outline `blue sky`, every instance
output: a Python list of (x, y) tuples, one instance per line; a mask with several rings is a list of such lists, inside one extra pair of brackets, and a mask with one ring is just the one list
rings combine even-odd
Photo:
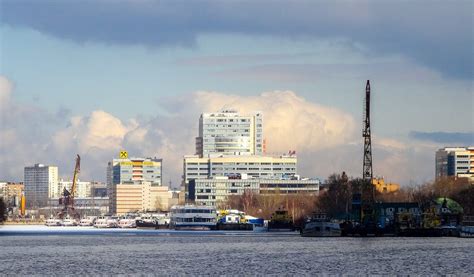
[[(447, 144), (474, 144), (473, 47), (472, 1), (419, 1), (405, 2), (383, 1), (294, 1), (235, 1), (226, 3), (214, 1), (122, 1), (118, 3), (107, 1), (2, 1), (0, 28), (0, 74), (10, 83), (8, 108), (23, 111), (16, 115), (5, 115), (7, 108), (2, 111), (3, 140), (7, 141), (12, 132), (25, 138), (15, 143), (29, 145), (33, 139), (28, 130), (35, 130), (41, 150), (35, 149), (38, 161), (56, 163), (66, 168), (71, 162), (65, 162), (52, 138), (73, 125), (71, 119), (79, 116), (88, 127), (95, 111), (105, 111), (126, 126), (117, 146), (92, 159), (91, 163), (105, 163), (117, 149), (124, 146), (130, 132), (143, 128), (163, 128), (162, 133), (177, 133), (184, 120), (189, 128), (195, 127), (200, 109), (197, 91), (216, 92), (220, 95), (242, 97), (243, 101), (266, 92), (291, 91), (313, 105), (336, 109), (351, 116), (355, 123), (354, 138), (341, 142), (341, 148), (357, 142), (362, 114), (362, 105), (365, 80), (371, 79), (373, 91), (373, 129), (375, 138), (407, 147), (396, 157), (383, 156), (394, 151), (381, 144), (380, 159), (400, 159), (399, 166), (419, 152), (415, 160), (424, 164), (422, 176), (413, 172), (402, 178), (390, 177), (402, 183), (430, 180), (433, 169), (432, 150)], [(0, 179), (21, 179), (21, 168), (30, 162), (22, 153), (11, 153), (11, 147), (5, 143), (0, 148), (16, 157), (7, 159), (20, 169), (0, 172)], [(137, 155), (160, 156), (166, 141), (178, 141), (172, 137), (160, 136), (155, 144), (137, 151)], [(301, 160), (306, 175), (326, 176), (331, 170), (319, 168), (316, 160)], [(333, 171), (347, 170), (357, 176), (359, 165), (334, 162)], [(321, 141), (321, 148), (303, 150), (308, 152), (315, 151), (323, 157), (335, 149)], [(179, 163), (170, 165), (169, 178), (179, 183)], [(194, 112), (182, 118), (177, 113), (188, 114), (179, 105), (188, 105)], [(45, 118), (32, 129), (30, 117)], [(103, 179), (102, 173), (90, 171), (89, 178)], [(192, 145), (194, 138), (179, 139), (179, 143)], [(90, 149), (78, 142), (70, 150)], [(290, 136), (288, 149), (296, 148), (292, 145)], [(226, 99), (217, 105), (227, 105)]]

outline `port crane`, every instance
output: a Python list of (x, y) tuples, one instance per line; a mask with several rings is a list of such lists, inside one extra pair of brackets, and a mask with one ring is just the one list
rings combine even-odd
[(79, 155), (77, 155), (76, 159), (74, 172), (73, 175), (72, 185), (69, 191), (65, 186), (63, 189), (63, 194), (61, 198), (59, 200), (59, 205), (63, 204), (63, 209), (61, 211), (58, 215), (59, 218), (63, 218), (68, 215), (71, 217), (76, 218), (80, 218), (80, 216), (76, 210), (75, 211), (74, 203), (76, 188), (77, 181), (80, 171), (80, 161), (81, 159)]

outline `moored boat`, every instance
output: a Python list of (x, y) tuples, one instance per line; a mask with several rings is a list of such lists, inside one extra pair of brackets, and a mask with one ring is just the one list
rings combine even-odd
[(61, 226), (61, 220), (53, 217), (50, 217), (50, 218), (46, 220), (45, 225), (51, 227)]
[(216, 208), (207, 206), (185, 205), (183, 206), (179, 205), (171, 207), (170, 226), (171, 229), (182, 230), (215, 230), (217, 225), (217, 219)]
[(313, 214), (313, 216), (309, 219), (306, 222), (303, 229), (301, 229), (301, 236), (306, 237), (337, 237), (341, 236), (341, 230), (339, 222), (333, 222), (328, 218), (327, 218), (326, 214)]
[(95, 221), (97, 217), (93, 216), (87, 216), (89, 217), (82, 218), (79, 223), (79, 226), (93, 226)]
[(77, 226), (78, 224), (78, 223), (75, 219), (68, 216), (66, 217), (62, 220), (62, 221), (61, 225), (64, 226), (68, 227), (73, 226)]
[(289, 216), (288, 212), (289, 211), (280, 209), (274, 212), (271, 219), (268, 223), (268, 231), (271, 232), (285, 232), (294, 231), (295, 229), (291, 216)]

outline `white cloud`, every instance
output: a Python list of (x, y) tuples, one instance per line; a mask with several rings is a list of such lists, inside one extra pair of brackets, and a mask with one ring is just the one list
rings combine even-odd
[[(260, 110), (264, 115), (264, 135), (267, 140), (268, 153), (285, 153), (289, 150), (296, 150), (299, 157), (299, 170), (302, 175), (326, 178), (331, 173), (344, 171), (357, 178), (362, 170), (362, 139), (357, 131), (358, 125), (352, 116), (344, 111), (310, 102), (291, 91), (280, 91), (266, 92), (256, 96), (242, 96), (225, 94), (217, 92), (199, 91), (186, 97), (170, 99), (162, 106), (172, 112), (166, 116), (159, 115), (153, 118), (132, 119), (125, 122), (113, 115), (101, 110), (92, 111), (88, 116), (72, 116), (65, 127), (52, 129), (47, 124), (51, 116), (34, 107), (27, 107), (11, 100), (11, 84), (6, 78), (0, 78), (1, 104), (8, 108), (2, 110), (2, 121), (5, 117), (3, 112), (21, 109), (21, 113), (11, 113), (7, 124), (4, 120), (0, 126), (0, 153), (3, 157), (0, 161), (0, 179), (9, 180), (22, 180), (23, 167), (38, 162), (58, 165), (61, 177), (71, 178), (75, 154), (82, 155), (81, 179), (105, 180), (107, 162), (116, 157), (121, 149), (127, 149), (132, 156), (161, 157), (164, 161), (164, 183), (172, 181), (175, 187), (181, 180), (183, 155), (194, 153), (199, 113), (217, 111), (223, 108), (234, 108), (245, 114)], [(433, 144), (427, 145), (419, 143), (406, 144), (394, 139), (375, 136), (373, 141), (374, 163), (374, 174), (384, 176), (389, 180), (403, 183), (427, 181), (433, 176), (433, 165), (431, 158), (437, 145)]]

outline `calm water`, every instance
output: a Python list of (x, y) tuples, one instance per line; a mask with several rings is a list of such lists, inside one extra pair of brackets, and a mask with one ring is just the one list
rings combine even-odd
[(34, 233), (16, 232), (6, 233), (0, 229), (0, 274), (23, 275), (37, 274), (42, 275), (59, 274), (163, 274), (210, 275), (222, 274), (231, 275), (280, 274), (292, 275), (336, 274), (340, 273), (353, 274), (457, 274), (472, 275), (474, 271), (474, 240), (455, 238), (305, 238), (292, 234), (267, 234), (212, 232), (203, 233), (195, 232), (139, 232), (135, 231), (119, 232), (60, 232), (52, 233), (44, 231)]

